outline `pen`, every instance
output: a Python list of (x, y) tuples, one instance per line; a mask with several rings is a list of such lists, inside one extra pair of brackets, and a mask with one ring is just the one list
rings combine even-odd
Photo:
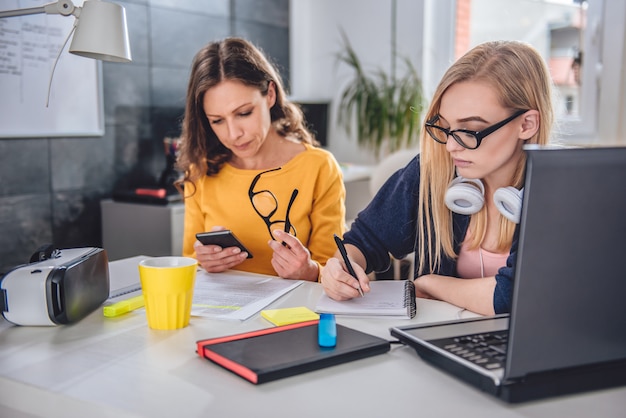
[(115, 317), (126, 313), (135, 310), (144, 306), (144, 295), (133, 297), (125, 300), (114, 303), (103, 308), (103, 312), (104, 316), (109, 317)]
[(359, 284), (358, 290), (362, 298), (364, 295), (356, 274), (350, 261), (349, 260), (345, 247), (341, 239), (334, 233), (334, 238), (337, 246), (340, 252), (348, 270), (349, 274), (356, 279)]

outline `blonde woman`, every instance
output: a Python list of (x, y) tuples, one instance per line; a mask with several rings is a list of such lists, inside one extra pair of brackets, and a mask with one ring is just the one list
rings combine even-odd
[(389, 253), (399, 258), (415, 251), (415, 283), (417, 296), (442, 300), (475, 312), (488, 315), (509, 312), (517, 242), (516, 219), (519, 215), (526, 157), (522, 147), (527, 144), (548, 144), (554, 116), (551, 100), (551, 81), (545, 62), (535, 49), (521, 42), (498, 41), (484, 43), (472, 49), (451, 66), (440, 81), (426, 115), (419, 155), (391, 177), (366, 209), (360, 213), (344, 238), (348, 253), (358, 277), (358, 282), (347, 273), (339, 255), (329, 260), (320, 278), (326, 293), (334, 299), (343, 300), (357, 297), (359, 284), (366, 294), (369, 290), (367, 271), (385, 271), (389, 265)]

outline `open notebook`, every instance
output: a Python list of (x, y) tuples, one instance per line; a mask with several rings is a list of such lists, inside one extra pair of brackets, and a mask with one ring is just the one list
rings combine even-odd
[(382, 281), (374, 281), (370, 282), (370, 286), (371, 290), (362, 297), (358, 297), (347, 301), (337, 301), (330, 298), (324, 293), (320, 298), (315, 309), (317, 313), (332, 313), (340, 315), (371, 316), (383, 316), (409, 319), (415, 317), (416, 313), (416, 307), (415, 290), (413, 282), (409, 280), (396, 281), (386, 280)]

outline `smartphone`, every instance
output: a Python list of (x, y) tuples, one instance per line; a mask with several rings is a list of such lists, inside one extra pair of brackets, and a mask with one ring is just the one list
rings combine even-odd
[(252, 254), (234, 234), (231, 230), (221, 230), (220, 231), (216, 231), (197, 233), (196, 238), (204, 245), (217, 245), (223, 248), (233, 247), (237, 247), (248, 254), (247, 258), (253, 258)]

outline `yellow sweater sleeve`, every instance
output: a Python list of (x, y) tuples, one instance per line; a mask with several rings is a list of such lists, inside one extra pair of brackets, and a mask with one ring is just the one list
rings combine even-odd
[(195, 234), (201, 232), (206, 232), (204, 216), (200, 207), (200, 201), (197, 189), (195, 193), (191, 194), (194, 190), (194, 185), (186, 185), (185, 194), (186, 197), (184, 201), (185, 207), (183, 237), (183, 249), (182, 247), (183, 256), (196, 258), (196, 253), (193, 245), (196, 241)]
[(334, 254), (337, 249), (332, 235), (336, 234), (342, 237), (345, 230), (345, 189), (342, 172), (338, 164), (334, 159), (329, 158), (328, 164), (320, 168), (315, 188), (316, 189), (313, 204), (313, 208), (310, 214), (311, 224), (311, 234), (307, 245), (313, 260), (319, 263), (323, 266), (330, 257)]

